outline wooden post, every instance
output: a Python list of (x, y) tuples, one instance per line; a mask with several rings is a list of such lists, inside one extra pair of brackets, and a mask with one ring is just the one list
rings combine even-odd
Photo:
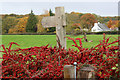
[(66, 37), (65, 39), (66, 35), (66, 31), (65, 28), (66, 24), (66, 20), (65, 16), (64, 7), (56, 7), (55, 10), (56, 26), (56, 34), (57, 38), (56, 36), (57, 40), (57, 45), (58, 47), (60, 43), (61, 47), (64, 47), (66, 50)]
[(89, 67), (84, 67), (77, 71), (77, 76), (78, 80), (83, 79), (88, 79), (95, 80), (95, 76), (94, 69), (92, 66), (87, 66)]
[(64, 68), (64, 78), (66, 79), (70, 79), (70, 78), (74, 79), (75, 77), (75, 70), (73, 69), (75, 69), (73, 65), (65, 65)]
[(64, 7), (56, 7), (55, 10), (55, 16), (51, 16), (45, 17), (42, 19), (42, 24), (44, 28), (55, 27), (56, 27), (56, 33), (57, 45), (59, 49), (60, 45), (63, 49), (63, 46), (66, 50), (66, 37), (65, 39), (66, 35), (66, 30), (65, 29), (66, 23), (66, 19), (64, 9)]
[(87, 80), (91, 79), (89, 80), (95, 80), (95, 72), (94, 72), (96, 68), (90, 65), (84, 65), (84, 67), (83, 67), (77, 71), (76, 70), (77, 74), (77, 76), (76, 74), (77, 79), (75, 77), (75, 66), (71, 65), (65, 65), (64, 68), (64, 79), (70, 79), (70, 78), (75, 80), (75, 79), (77, 80), (81, 80), (81, 79), (85, 80), (83, 79)]

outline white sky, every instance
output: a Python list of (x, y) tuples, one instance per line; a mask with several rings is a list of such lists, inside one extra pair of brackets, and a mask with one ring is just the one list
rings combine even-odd
[(30, 13), (31, 9), (32, 9), (35, 14), (39, 15), (44, 13), (44, 10), (47, 10), (52, 9), (53, 12), (56, 12), (53, 10), (55, 10), (54, 8), (58, 6), (64, 6), (65, 8), (65, 12), (71, 12), (73, 11), (83, 13), (94, 13), (101, 16), (117, 16), (118, 14), (118, 1), (120, 0), (1, 0), (0, 3), (0, 14), (9, 14), (13, 13), (18, 14), (26, 14)]
[(0, 0), (0, 2), (119, 2), (120, 0)]

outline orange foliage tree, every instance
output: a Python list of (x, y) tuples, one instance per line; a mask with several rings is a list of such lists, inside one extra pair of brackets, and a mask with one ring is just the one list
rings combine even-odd
[(111, 28), (112, 24), (112, 20), (110, 19), (108, 22), (107, 26), (109, 27), (107, 28)]
[(119, 25), (120, 20), (119, 22), (119, 20), (109, 20), (107, 24), (107, 26), (113, 30), (117, 28)]
[(96, 20), (95, 16), (89, 13), (85, 14), (80, 17), (80, 23), (82, 28), (86, 28), (90, 30), (92, 26), (93, 26), (96, 21)]
[(114, 20), (113, 22), (112, 20), (112, 24), (111, 28), (114, 28), (119, 27), (119, 23), (120, 21), (116, 20)]
[(75, 29), (80, 28), (78, 29), (82, 30), (80, 23), (75, 23), (71, 26)]

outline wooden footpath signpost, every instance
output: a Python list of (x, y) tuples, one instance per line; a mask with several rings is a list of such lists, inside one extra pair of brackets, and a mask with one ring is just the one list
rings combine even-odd
[(56, 34), (57, 44), (58, 48), (60, 45), (63, 49), (63, 46), (66, 50), (66, 37), (65, 39), (66, 35), (66, 30), (65, 29), (66, 23), (66, 19), (64, 9), (64, 7), (56, 7), (55, 10), (55, 16), (51, 16), (45, 17), (42, 19), (42, 24), (44, 28), (55, 27), (56, 27)]

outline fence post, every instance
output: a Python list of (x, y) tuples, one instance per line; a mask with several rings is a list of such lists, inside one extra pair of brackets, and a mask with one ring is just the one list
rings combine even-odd
[(66, 30), (65, 29), (66, 23), (66, 19), (64, 9), (64, 7), (56, 7), (55, 9), (55, 13), (56, 27), (56, 34), (57, 38), (56, 36), (57, 40), (57, 45), (58, 47), (60, 43), (61, 47), (64, 47), (66, 50), (66, 37), (65, 39), (66, 35)]
[(64, 68), (64, 78), (67, 79), (71, 79), (69, 78), (74, 79), (75, 77), (75, 69), (73, 65), (65, 65)]
[[(66, 80), (66, 79), (70, 80), (68, 79), (77, 80), (75, 79), (79, 80), (83, 79), (82, 80), (86, 79), (84, 80), (90, 80), (88, 79), (93, 80), (95, 80), (95, 72), (94, 72), (96, 68), (90, 65), (86, 65), (82, 67), (82, 68), (77, 71), (76, 71), (76, 70), (77, 63), (75, 62), (74, 61), (74, 66), (72, 65), (65, 65), (64, 68), (64, 79)], [(77, 72), (77, 76), (76, 73), (76, 72)]]
[(93, 80), (95, 80), (95, 76), (94, 67), (89, 65), (88, 65), (84, 67), (83, 67), (77, 71), (77, 78), (80, 80), (81, 79), (85, 79), (90, 80), (88, 79)]

